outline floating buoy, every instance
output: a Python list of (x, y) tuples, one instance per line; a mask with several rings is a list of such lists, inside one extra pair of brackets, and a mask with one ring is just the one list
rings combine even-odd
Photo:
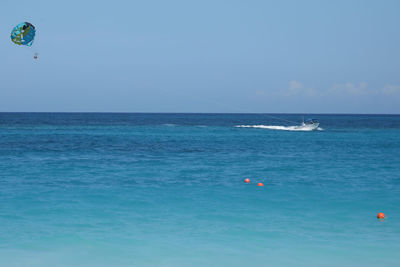
[(380, 219), (384, 219), (385, 218), (385, 214), (381, 212), (377, 214), (377, 218)]
[(260, 186), (264, 186), (263, 183), (259, 183), (256, 185)]
[(243, 181), (246, 183), (250, 183), (250, 179), (248, 178), (247, 178)]

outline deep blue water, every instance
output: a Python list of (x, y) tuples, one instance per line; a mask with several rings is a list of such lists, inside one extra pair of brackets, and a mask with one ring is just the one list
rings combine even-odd
[[(234, 127), (238, 125), (287, 126), (302, 122), (301, 114), (194, 114), (0, 113), (0, 266), (339, 266), (400, 266), (400, 115), (311, 115), (322, 123), (318, 131), (292, 131)], [(387, 214), (385, 221), (376, 219), (378, 211)], [(251, 178), (251, 184), (244, 184), (243, 178)], [(265, 187), (255, 186), (262, 181)]]

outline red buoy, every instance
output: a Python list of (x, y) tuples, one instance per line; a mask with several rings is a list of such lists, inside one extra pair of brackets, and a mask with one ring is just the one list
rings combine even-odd
[(377, 218), (380, 219), (384, 219), (385, 218), (385, 214), (381, 212), (379, 214), (378, 212)]
[(263, 183), (258, 183), (258, 186), (264, 186)]
[(247, 178), (243, 181), (246, 183), (250, 183), (250, 179), (248, 178)]

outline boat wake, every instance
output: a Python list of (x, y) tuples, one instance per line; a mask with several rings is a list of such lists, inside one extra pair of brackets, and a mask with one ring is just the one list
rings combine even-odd
[(319, 127), (315, 129), (307, 126), (287, 126), (269, 125), (238, 125), (234, 127), (247, 128), (256, 128), (274, 130), (293, 131), (304, 131), (323, 130), (323, 129)]

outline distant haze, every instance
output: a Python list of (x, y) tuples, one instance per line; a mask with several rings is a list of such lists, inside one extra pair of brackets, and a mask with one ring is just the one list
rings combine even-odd
[[(326, 113), (400, 113), (400, 1), (227, 1), (210, 0), (196, 1), (76, 1), (21, 1), (1, 0), (0, 8), (0, 112), (24, 111), (163, 112), (253, 112)], [(15, 25), (25, 21), (31, 22), (37, 29), (36, 39), (31, 49), (18, 46), (10, 41), (10, 32)], [(37, 62), (32, 58), (35, 51), (40, 54)]]

